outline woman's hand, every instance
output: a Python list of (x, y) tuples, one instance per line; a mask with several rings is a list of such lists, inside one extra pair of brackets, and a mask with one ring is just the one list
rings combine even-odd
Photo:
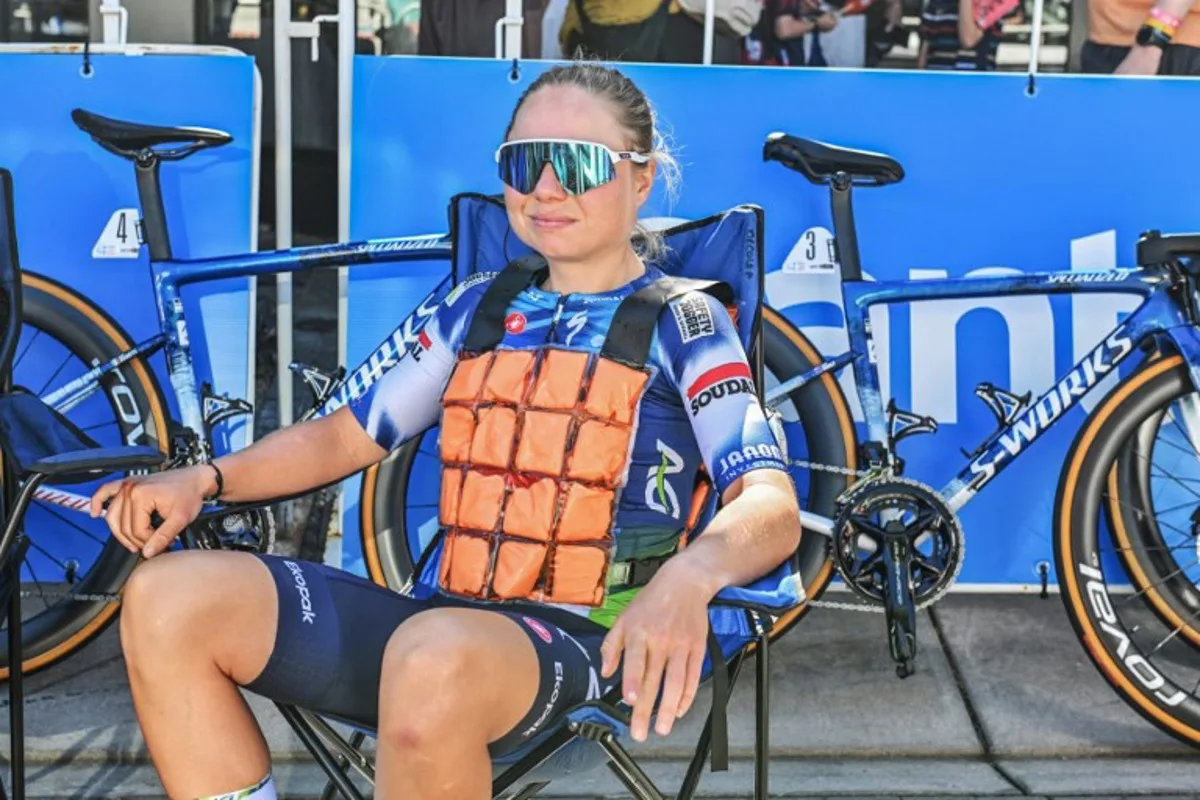
[[(144, 557), (149, 558), (163, 551), (170, 543), (200, 512), (204, 497), (216, 489), (214, 469), (202, 465), (183, 469), (172, 469), (146, 476), (131, 477), (103, 484), (92, 496), (90, 512), (93, 518), (103, 515), (114, 536), (131, 552), (141, 552)], [(163, 520), (157, 530), (151, 523), (154, 512)]]
[(668, 735), (675, 721), (689, 710), (698, 690), (705, 657), (709, 626), (708, 605), (719, 589), (709, 576), (699, 574), (689, 559), (680, 554), (667, 562), (619, 616), (601, 646), (603, 677), (613, 676), (624, 653), (622, 682), (625, 702), (633, 707), (631, 734), (636, 741), (645, 741), (660, 686), (662, 690), (655, 729), (661, 735)]

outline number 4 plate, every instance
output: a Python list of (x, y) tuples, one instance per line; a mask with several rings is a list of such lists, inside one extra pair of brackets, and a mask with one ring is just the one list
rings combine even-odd
[(134, 208), (116, 210), (108, 221), (103, 231), (93, 247), (92, 256), (98, 259), (103, 258), (107, 259), (120, 258), (132, 259), (138, 257), (140, 248), (143, 243), (142, 228), (139, 209)]

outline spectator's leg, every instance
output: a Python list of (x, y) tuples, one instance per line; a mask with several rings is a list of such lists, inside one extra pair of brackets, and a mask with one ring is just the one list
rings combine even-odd
[(270, 770), (269, 753), (264, 737), (237, 686), (249, 682), (263, 669), (273, 649), (278, 608), (275, 584), (266, 567), (253, 555), (218, 551), (180, 551), (162, 554), (138, 566), (125, 587), (120, 622), (120, 633), (136, 712), (154, 764), (169, 797), (193, 798), (238, 791), (258, 784)]
[(514, 620), (500, 614), (481, 610), (436, 608), (414, 616), (394, 631), (384, 655), (379, 698), (380, 719), (376, 765), (376, 799), (381, 800), (440, 797), (486, 800), (491, 797), (492, 770), (488, 744), (504, 736), (529, 714), (540, 684), (539, 660), (528, 635)]

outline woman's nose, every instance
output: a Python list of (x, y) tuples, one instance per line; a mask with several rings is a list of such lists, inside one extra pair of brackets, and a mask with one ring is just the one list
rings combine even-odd
[(534, 188), (534, 196), (539, 199), (560, 199), (565, 195), (565, 191), (558, 179), (552, 166), (547, 162), (543, 167), (543, 169)]

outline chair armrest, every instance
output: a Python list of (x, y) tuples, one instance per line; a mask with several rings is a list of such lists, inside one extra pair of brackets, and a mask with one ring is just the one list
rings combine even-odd
[(37, 474), (59, 479), (55, 482), (79, 482), (91, 479), (103, 474), (119, 471), (157, 466), (165, 461), (166, 455), (157, 449), (139, 446), (92, 448), (66, 452), (45, 457), (28, 466), (25, 471), (28, 475)]
[(710, 603), (710, 607), (747, 609), (768, 616), (778, 615), (798, 607), (808, 600), (800, 581), (799, 576), (793, 573), (779, 575), (777, 571), (747, 586), (727, 587), (719, 591)]

